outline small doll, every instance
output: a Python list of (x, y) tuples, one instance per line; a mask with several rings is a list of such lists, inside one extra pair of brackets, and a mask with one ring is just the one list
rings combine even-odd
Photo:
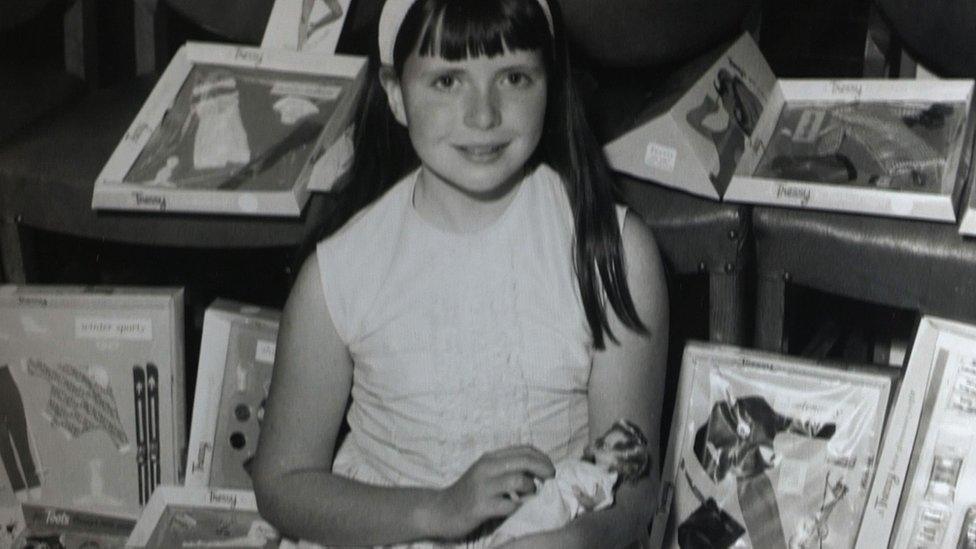
[(635, 482), (647, 472), (650, 460), (645, 436), (636, 425), (625, 419), (619, 419), (608, 431), (586, 448), (581, 459), (569, 459), (557, 463), (555, 477), (544, 481), (536, 480), (537, 489), (535, 494), (526, 497), (520, 508), (499, 525), (492, 535), (489, 546), (496, 547), (518, 537), (559, 528), (583, 513), (607, 508), (613, 504), (615, 487), (619, 481)]

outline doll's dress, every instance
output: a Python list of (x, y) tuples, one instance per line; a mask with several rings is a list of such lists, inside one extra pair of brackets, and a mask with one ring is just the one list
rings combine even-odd
[(194, 140), (193, 157), (193, 165), (196, 170), (204, 169), (223, 168), (230, 164), (245, 164), (250, 161), (251, 153), (240, 110), (240, 97), (235, 78), (228, 77), (213, 81), (205, 81), (194, 86), (192, 93), (192, 111), (198, 119), (198, 125)]
[[(517, 511), (505, 519), (502, 523), (491, 535), (491, 547), (499, 546), (510, 540), (536, 533), (557, 529), (585, 512), (602, 510), (609, 507), (614, 502), (614, 488), (618, 475), (592, 463), (576, 459), (569, 459), (555, 464), (556, 472), (554, 478), (543, 481), (536, 480), (537, 488), (536, 493), (526, 498)], [(595, 504), (591, 509), (587, 509), (579, 494), (585, 495)]]
[[(588, 441), (587, 386), (592, 358), (592, 344), (573, 269), (573, 219), (561, 178), (544, 164), (525, 177), (505, 212), (490, 226), (472, 233), (449, 233), (430, 224), (415, 211), (411, 202), (419, 170), (408, 176), (316, 248), (326, 302), (337, 331), (350, 350), (354, 365), (351, 404), (347, 415), (350, 431), (338, 450), (333, 467), (334, 472), (368, 483), (384, 485), (442, 487), (453, 483), (482, 453), (517, 444), (532, 444), (548, 454), (554, 463), (581, 455)], [(459, 546), (487, 547), (486, 536)], [(411, 547), (438, 547), (431, 543), (416, 543)]]

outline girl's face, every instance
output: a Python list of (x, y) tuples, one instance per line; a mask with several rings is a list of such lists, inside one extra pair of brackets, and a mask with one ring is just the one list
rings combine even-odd
[(443, 184), (476, 199), (489, 200), (504, 195), (519, 180), (523, 168), (538, 144), (543, 130), (547, 93), (547, 79), (543, 60), (539, 51), (507, 50), (502, 55), (473, 57), (457, 61), (450, 61), (438, 56), (420, 56), (415, 52), (407, 58), (400, 81), (387, 77), (384, 82), (394, 114), (399, 122), (407, 127), (413, 146), (423, 165), (423, 176), (428, 184)]

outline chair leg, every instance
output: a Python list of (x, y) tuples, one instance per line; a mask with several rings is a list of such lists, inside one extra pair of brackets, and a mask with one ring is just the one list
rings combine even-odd
[(23, 251), (23, 244), (16, 221), (5, 216), (0, 219), (0, 261), (3, 271), (3, 281), (7, 283), (20, 284), (26, 283), (26, 272)]
[(777, 352), (787, 352), (787, 342), (785, 336), (785, 321), (786, 281), (783, 276), (758, 275), (755, 332), (755, 346), (759, 349)]
[(729, 274), (710, 274), (709, 279), (709, 339), (714, 342), (725, 343), (742, 346), (746, 344), (746, 322), (744, 302), (745, 296), (745, 277), (736, 271)]

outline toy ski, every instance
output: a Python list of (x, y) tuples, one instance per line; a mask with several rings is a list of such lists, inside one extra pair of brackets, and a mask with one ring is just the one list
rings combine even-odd
[(158, 486), (161, 480), (160, 459), (159, 401), (158, 394), (159, 382), (158, 367), (152, 363), (147, 363), (147, 391), (148, 441), (149, 475), (149, 487), (147, 497), (151, 495), (152, 491)]
[(134, 399), (136, 426), (136, 440), (137, 450), (136, 454), (138, 475), (139, 495), (139, 505), (145, 505), (148, 500), (148, 487), (149, 483), (146, 417), (146, 383), (145, 372), (141, 366), (137, 365), (133, 367), (134, 387)]

